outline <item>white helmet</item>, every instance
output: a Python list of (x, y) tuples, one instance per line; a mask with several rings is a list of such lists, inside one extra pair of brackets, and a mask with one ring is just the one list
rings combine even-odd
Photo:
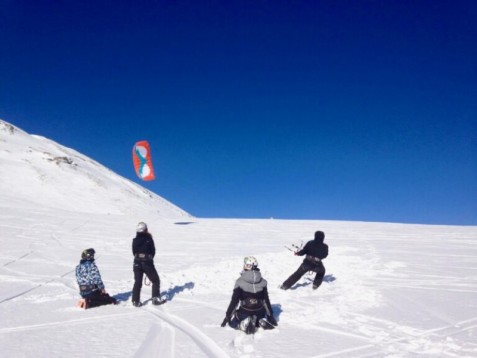
[(136, 231), (139, 232), (144, 232), (148, 230), (147, 225), (147, 224), (143, 222), (139, 222), (137, 226), (137, 227)]
[(258, 262), (256, 258), (252, 256), (249, 256), (244, 258), (244, 270), (250, 270), (258, 267)]

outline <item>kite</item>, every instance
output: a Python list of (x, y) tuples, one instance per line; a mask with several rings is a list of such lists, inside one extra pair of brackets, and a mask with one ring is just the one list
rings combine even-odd
[(155, 179), (151, 158), (151, 152), (149, 144), (147, 141), (139, 141), (134, 145), (132, 153), (133, 158), (133, 162), (136, 173), (141, 180), (149, 181)]

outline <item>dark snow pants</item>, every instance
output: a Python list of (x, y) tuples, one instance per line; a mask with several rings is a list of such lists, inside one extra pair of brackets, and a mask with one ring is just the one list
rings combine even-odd
[(133, 288), (132, 297), (132, 302), (140, 302), (140, 296), (143, 280), (143, 275), (145, 274), (152, 284), (152, 297), (160, 297), (160, 279), (152, 260), (142, 261), (135, 260), (133, 268), (134, 274), (134, 280), (135, 280)]
[(300, 266), (286, 281), (282, 284), (283, 288), (287, 289), (291, 287), (306, 273), (310, 271), (316, 272), (316, 274), (313, 283), (314, 286), (320, 286), (323, 280), (325, 273), (325, 268), (322, 262), (316, 263), (311, 263), (304, 261)]
[[(261, 324), (261, 320), (265, 319), (267, 315), (267, 311), (264, 307), (256, 311), (251, 311), (247, 310), (241, 307), (234, 312), (233, 318), (229, 324), (229, 326), (235, 329), (242, 329), (248, 334), (255, 332), (257, 328), (261, 326), (264, 329), (273, 329), (274, 327), (270, 323), (266, 324), (267, 323)], [(249, 317), (252, 317), (255, 316), (254, 320), (250, 320), (248, 324), (254, 324), (255, 328), (242, 327), (241, 323)]]
[(256, 316), (257, 320), (257, 326), (258, 324), (258, 320), (262, 318), (266, 317), (267, 312), (265, 308), (264, 307), (256, 311), (251, 311), (244, 309), (241, 307), (234, 312), (234, 316), (238, 322), (237, 325), (243, 320), (250, 316)]
[(85, 309), (97, 307), (104, 305), (113, 304), (118, 304), (117, 300), (106, 293), (102, 293), (102, 292), (98, 290), (99, 291), (95, 291), (86, 297), (83, 298), (86, 300), (86, 305)]

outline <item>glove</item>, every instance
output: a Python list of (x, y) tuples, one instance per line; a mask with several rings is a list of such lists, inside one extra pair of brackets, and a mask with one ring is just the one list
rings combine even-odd
[(221, 327), (225, 327), (226, 326), (229, 321), (230, 323), (230, 317), (226, 316), (223, 321), (221, 325)]
[(274, 326), (277, 326), (278, 325), (276, 320), (273, 315), (269, 315), (268, 317), (267, 315), (267, 321)]

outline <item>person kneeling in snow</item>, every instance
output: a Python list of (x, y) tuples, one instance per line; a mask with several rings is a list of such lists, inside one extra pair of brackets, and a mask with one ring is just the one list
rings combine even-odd
[(80, 263), (76, 268), (76, 277), (80, 290), (80, 294), (84, 300), (80, 300), (79, 306), (86, 309), (109, 304), (116, 304), (119, 302), (107, 293), (98, 268), (94, 261), (95, 250), (91, 248), (83, 251), (81, 257)]
[(255, 257), (245, 257), (243, 270), (240, 277), (236, 281), (231, 301), (226, 312), (226, 316), (220, 326), (225, 327), (227, 323), (234, 328), (238, 328), (249, 334), (253, 334), (259, 326), (265, 329), (273, 329), (277, 324), (273, 314), (267, 288), (267, 281), (261, 277), (261, 273), (258, 267), (258, 263)]

